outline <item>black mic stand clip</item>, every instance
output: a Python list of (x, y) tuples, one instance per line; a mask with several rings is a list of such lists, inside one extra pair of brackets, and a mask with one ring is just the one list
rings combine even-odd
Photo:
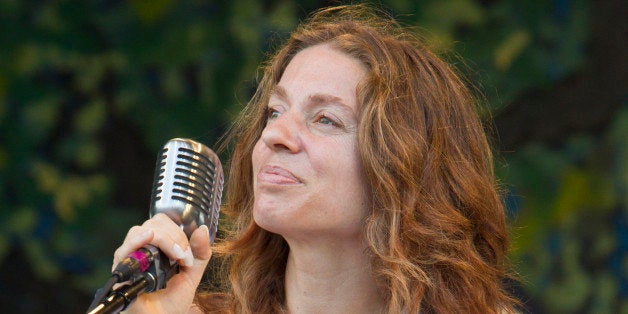
[(118, 313), (124, 310), (142, 293), (149, 293), (166, 287), (166, 282), (179, 271), (179, 267), (177, 263), (168, 259), (166, 255), (153, 246), (149, 245), (144, 247), (149, 250), (153, 255), (158, 257), (154, 258), (149, 268), (145, 272), (136, 274), (129, 281), (115, 289), (113, 289), (100, 300), (96, 306), (90, 309), (87, 313), (92, 314)]

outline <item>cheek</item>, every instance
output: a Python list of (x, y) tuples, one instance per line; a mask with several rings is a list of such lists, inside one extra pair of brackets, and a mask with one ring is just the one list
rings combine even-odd
[(354, 186), (356, 201), (359, 201), (362, 206), (368, 206), (369, 200), (368, 192), (370, 189), (366, 177), (365, 170), (358, 151), (357, 147), (353, 147), (353, 153), (350, 160), (350, 173), (349, 175), (352, 183), (354, 183)]
[(258, 170), (263, 156), (263, 146), (260, 139), (255, 144), (254, 148), (253, 149), (251, 158), (252, 164), (252, 166), (254, 173), (257, 173), (257, 168)]
[(356, 164), (359, 159), (358, 154), (357, 147), (353, 138), (346, 136), (348, 137), (336, 138), (332, 138), (317, 142), (316, 144), (309, 147), (309, 156), (314, 170), (331, 174), (338, 177), (344, 177), (349, 173), (354, 171), (357, 166)]
[(359, 181), (360, 183), (363, 179), (363, 169), (357, 146), (352, 142), (346, 143), (340, 148), (330, 152), (331, 160), (332, 163), (336, 169), (337, 173), (342, 173), (346, 180), (353, 182)]
[(367, 185), (363, 167), (357, 148), (353, 143), (345, 143), (344, 147), (340, 146), (333, 150), (327, 152), (320, 162), (314, 163), (314, 167), (325, 168), (324, 171), (331, 177), (333, 182), (327, 187), (333, 192), (349, 196), (354, 200), (361, 199), (367, 189)]

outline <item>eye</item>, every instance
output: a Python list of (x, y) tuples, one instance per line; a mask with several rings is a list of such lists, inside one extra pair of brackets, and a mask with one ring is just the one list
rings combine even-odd
[(336, 127), (340, 127), (342, 125), (333, 119), (329, 117), (324, 115), (320, 115), (316, 120), (315, 122), (323, 125), (327, 125)]
[(269, 107), (266, 111), (266, 116), (267, 120), (271, 120), (276, 118), (279, 117), (280, 113), (279, 111), (273, 108)]

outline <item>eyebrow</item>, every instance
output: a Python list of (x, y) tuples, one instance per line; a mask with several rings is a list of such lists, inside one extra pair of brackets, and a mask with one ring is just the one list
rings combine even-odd
[[(309, 102), (314, 105), (318, 106), (326, 104), (333, 104), (337, 105), (345, 111), (353, 115), (356, 114), (352, 108), (343, 102), (343, 100), (339, 97), (327, 94), (313, 94), (308, 97)], [(287, 91), (282, 86), (276, 85), (273, 89), (271, 96), (276, 96), (287, 102), (288, 98), (287, 95)]]
[(287, 94), (286, 90), (282, 86), (276, 85), (273, 89), (271, 93), (271, 96), (279, 96), (277, 97), (284, 99), (282, 100), (287, 100)]

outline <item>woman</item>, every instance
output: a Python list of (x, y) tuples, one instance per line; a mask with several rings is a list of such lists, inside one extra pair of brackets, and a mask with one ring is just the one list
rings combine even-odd
[(115, 252), (114, 265), (124, 256), (149, 242), (183, 265), (181, 273), (169, 280), (167, 289), (141, 296), (129, 311), (148, 312), (222, 311), (226, 312), (359, 313), (485, 313), (512, 312), (515, 302), (504, 290), (501, 282), (507, 275), (505, 265), (507, 239), (504, 212), (495, 184), (491, 153), (470, 92), (452, 70), (391, 19), (383, 19), (365, 6), (347, 6), (320, 10), (296, 30), (266, 66), (256, 94), (244, 110), (231, 136), (237, 140), (232, 159), (224, 211), (232, 220), (230, 237), (213, 249), (225, 258), (227, 284), (222, 293), (195, 292), (211, 255), (206, 228), (199, 228), (189, 239), (167, 218), (161, 214), (130, 230), (123, 245)]

